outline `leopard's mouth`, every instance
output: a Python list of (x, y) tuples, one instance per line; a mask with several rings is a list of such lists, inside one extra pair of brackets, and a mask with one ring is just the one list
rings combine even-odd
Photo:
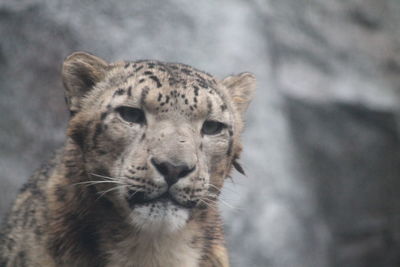
[(176, 206), (181, 208), (190, 209), (194, 208), (197, 204), (197, 202), (195, 201), (186, 201), (182, 203), (178, 201), (167, 191), (159, 196), (152, 198), (147, 197), (144, 192), (128, 192), (128, 196), (126, 198), (130, 208), (133, 209), (137, 206), (150, 204), (155, 203), (163, 203), (167, 204), (170, 203)]

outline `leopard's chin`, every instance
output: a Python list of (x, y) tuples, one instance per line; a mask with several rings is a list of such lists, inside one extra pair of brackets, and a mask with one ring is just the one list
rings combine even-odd
[(146, 195), (142, 192), (127, 193), (129, 197), (126, 198), (130, 208), (133, 209), (138, 206), (146, 205), (150, 204), (159, 203), (170, 203), (180, 208), (192, 209), (193, 208), (197, 205), (197, 201), (190, 201), (190, 200), (183, 202), (178, 201), (176, 198), (167, 191), (162, 194), (158, 196), (152, 198), (146, 197)]
[(167, 198), (163, 198), (159, 199), (153, 200), (144, 203), (136, 204), (132, 207), (130, 217), (130, 221), (138, 228), (143, 231), (160, 234), (161, 233), (171, 233), (176, 232), (183, 228), (187, 223), (190, 213), (190, 209), (178, 204), (172, 200)]

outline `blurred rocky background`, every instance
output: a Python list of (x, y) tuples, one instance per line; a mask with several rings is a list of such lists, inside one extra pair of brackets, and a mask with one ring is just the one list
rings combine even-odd
[(53, 150), (62, 144), (68, 118), (60, 78), (60, 66), (65, 57), (75, 50), (85, 50), (109, 60), (148, 58), (186, 63), (221, 77), (244, 71), (254, 72), (258, 79), (258, 91), (247, 116), (247, 130), (243, 137), (245, 149), (241, 159), (248, 177), (233, 174), (233, 181), (227, 181), (221, 204), (226, 225), (227, 242), (230, 249), (232, 266), (311, 267), (400, 267), (400, 163), (399, 146), (400, 48), (400, 2), (396, 0), (222, 0), (218, 1), (148, 0), (70, 0), (0, 0), (0, 221), (5, 214), (19, 187), (40, 163), (50, 157)]

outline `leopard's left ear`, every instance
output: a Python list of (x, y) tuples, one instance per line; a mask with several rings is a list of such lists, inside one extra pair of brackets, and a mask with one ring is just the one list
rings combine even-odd
[(63, 64), (62, 73), (62, 78), (65, 89), (66, 102), (72, 116), (80, 110), (82, 97), (86, 94), (99, 82), (105, 78), (106, 73), (108, 66), (107, 62), (100, 58), (85, 52), (75, 52), (66, 58)]
[(227, 88), (230, 95), (233, 100), (235, 106), (239, 112), (243, 115), (247, 109), (248, 106), (253, 97), (256, 86), (256, 79), (254, 75), (250, 73), (245, 72), (237, 75), (229, 76), (222, 80), (222, 84)]

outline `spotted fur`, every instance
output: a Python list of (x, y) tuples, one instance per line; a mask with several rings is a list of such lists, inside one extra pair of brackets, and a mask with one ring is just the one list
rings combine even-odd
[(233, 167), (243, 172), (237, 161), (241, 150), (240, 134), (243, 129), (243, 115), (251, 98), (255, 82), (252, 74), (244, 73), (219, 80), (208, 74), (186, 65), (145, 60), (133, 62), (119, 62), (110, 64), (101, 59), (87, 53), (77, 52), (66, 58), (63, 67), (63, 81), (66, 91), (66, 100), (71, 116), (68, 126), (65, 145), (50, 162), (33, 175), (21, 190), (6, 221), (0, 236), (0, 266), (21, 266), (172, 267), (229, 267), (228, 255), (224, 243), (221, 220), (216, 202), (224, 181)]

